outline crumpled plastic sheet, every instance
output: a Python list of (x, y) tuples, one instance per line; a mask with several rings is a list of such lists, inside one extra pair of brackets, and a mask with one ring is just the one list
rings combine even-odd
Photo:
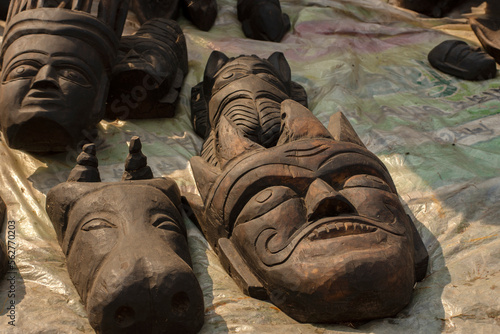
[[(283, 11), (291, 15), (292, 29), (279, 44), (245, 39), (236, 16), (236, 1), (219, 0), (219, 14), (215, 25), (210, 32), (201, 32), (183, 18), (179, 21), (187, 39), (189, 54), (189, 72), (185, 80), (176, 116), (171, 119), (100, 122), (97, 144), (102, 181), (119, 181), (130, 138), (138, 134), (155, 176), (170, 176), (176, 180), (183, 192), (197, 192), (188, 159), (199, 153), (202, 141), (191, 129), (189, 103), (191, 87), (201, 81), (206, 62), (212, 50), (220, 50), (231, 56), (253, 53), (266, 58), (275, 51), (282, 51), (290, 63), (293, 79), (306, 87), (311, 111), (326, 125), (330, 115), (338, 111), (344, 112), (364, 142), (388, 167), (408, 212), (413, 219), (430, 255), (427, 277), (416, 285), (411, 303), (395, 317), (371, 321), (363, 324), (299, 324), (268, 302), (253, 299), (244, 295), (222, 268), (217, 258), (198, 229), (186, 218), (190, 248), (195, 271), (205, 295), (205, 323), (201, 333), (494, 333), (500, 332), (500, 204), (500, 78), (479, 82), (462, 81), (431, 68), (425, 56), (434, 46), (454, 35), (477, 43), (465, 20), (428, 19), (390, 6), (380, 0), (281, 0)], [(0, 193), (8, 206), (8, 221), (15, 221), (15, 266), (0, 284), (0, 333), (92, 333), (83, 305), (67, 273), (65, 259), (57, 242), (54, 230), (45, 211), (45, 195), (50, 188), (65, 180), (75, 162), (76, 152), (48, 155), (34, 155), (7, 148), (3, 138), (0, 143)], [(7, 240), (7, 220), (0, 235)], [(133, 23), (126, 26), (128, 34), (136, 28)], [(14, 312), (6, 308), (15, 304)]]

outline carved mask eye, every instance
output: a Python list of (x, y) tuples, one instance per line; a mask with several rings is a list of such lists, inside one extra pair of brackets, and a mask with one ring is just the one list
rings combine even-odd
[(176, 222), (170, 217), (164, 214), (157, 214), (152, 217), (152, 226), (156, 227), (156, 228), (168, 231), (171, 231), (183, 234), (182, 230), (181, 230)]
[(297, 193), (290, 188), (283, 186), (272, 186), (261, 191), (251, 198), (240, 213), (236, 221), (236, 225), (252, 220), (263, 215), (290, 199), (299, 197)]
[(8, 73), (5, 78), (4, 82), (13, 81), (11, 80), (20, 79), (29, 79), (37, 75), (39, 68), (35, 66), (32, 64), (24, 63), (13, 67)]
[(73, 83), (86, 87), (90, 87), (90, 83), (86, 76), (79, 70), (75, 68), (71, 67), (66, 67), (62, 68), (56, 69), (59, 76)]
[(96, 230), (110, 228), (116, 228), (116, 225), (115, 225), (104, 219), (100, 218), (95, 218), (85, 223), (81, 228), (81, 230), (86, 231)]

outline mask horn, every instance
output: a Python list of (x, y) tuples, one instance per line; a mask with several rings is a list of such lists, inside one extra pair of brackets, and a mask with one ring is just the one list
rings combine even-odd
[(73, 168), (68, 177), (67, 182), (100, 182), (101, 180), (98, 168), (98, 160), (96, 156), (96, 148), (95, 144), (91, 143), (83, 146), (82, 151), (77, 158), (77, 165)]
[(279, 139), (277, 145), (281, 145), (295, 141), (304, 138), (314, 139), (317, 138), (332, 138), (332, 136), (319, 120), (312, 114), (312, 112), (301, 104), (293, 100), (289, 99), (281, 102), (281, 116), (282, 120), (281, 125), (281, 134)]
[(142, 145), (139, 136), (134, 136), (131, 140), (129, 147), (129, 153), (125, 161), (125, 170), (122, 177), (122, 181), (129, 180), (134, 180), (153, 179), (153, 174), (151, 168), (147, 164), (147, 158), (142, 152)]
[(237, 127), (232, 121), (224, 116), (221, 116), (216, 139), (218, 149), (216, 154), (222, 169), (226, 165), (228, 161), (244, 153), (254, 150), (263, 148), (262, 146), (245, 137), (244, 136), (242, 130)]
[(357, 134), (349, 121), (342, 112), (339, 111), (331, 116), (329, 122), (328, 129), (331, 134), (335, 140), (345, 142), (350, 142), (359, 146), (366, 148), (365, 146)]

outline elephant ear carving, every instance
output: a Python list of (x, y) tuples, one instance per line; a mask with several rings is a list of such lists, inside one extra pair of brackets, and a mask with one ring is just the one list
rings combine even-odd
[(290, 98), (301, 104), (305, 107), (308, 108), (307, 98), (307, 94), (303, 86), (296, 82), (292, 81), (291, 74), (291, 70), (288, 62), (285, 57), (283, 53), (279, 52), (275, 52), (267, 59), (271, 64), (278, 72), (282, 81), (286, 85), (288, 96), (289, 94)]
[(283, 53), (279, 52), (274, 52), (267, 60), (269, 61), (278, 72), (280, 76), (280, 79), (286, 84), (288, 91), (287, 93), (290, 95), (291, 89), (291, 70), (287, 60), (286, 59)]
[(191, 93), (191, 121), (193, 125), (194, 131), (202, 138), (206, 139), (210, 131), (210, 124), (209, 119), (208, 108), (203, 91), (203, 82), (200, 82), (192, 88)]
[(216, 73), (230, 60), (224, 53), (217, 51), (213, 51), (208, 59), (204, 74), (203, 87), (203, 92), (205, 97), (209, 99), (211, 97), (211, 93), (215, 78), (214, 78)]

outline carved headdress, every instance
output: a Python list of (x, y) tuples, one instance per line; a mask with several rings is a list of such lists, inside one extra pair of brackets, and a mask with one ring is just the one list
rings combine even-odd
[(101, 0), (98, 4), (97, 16), (90, 14), (94, 0), (13, 0), (10, 4), (1, 52), (2, 60), (5, 52), (12, 43), (21, 36), (35, 34), (46, 34), (66, 36), (80, 39), (91, 45), (100, 51), (109, 69), (114, 61), (119, 40), (123, 30), (128, 8), (128, 0)]

